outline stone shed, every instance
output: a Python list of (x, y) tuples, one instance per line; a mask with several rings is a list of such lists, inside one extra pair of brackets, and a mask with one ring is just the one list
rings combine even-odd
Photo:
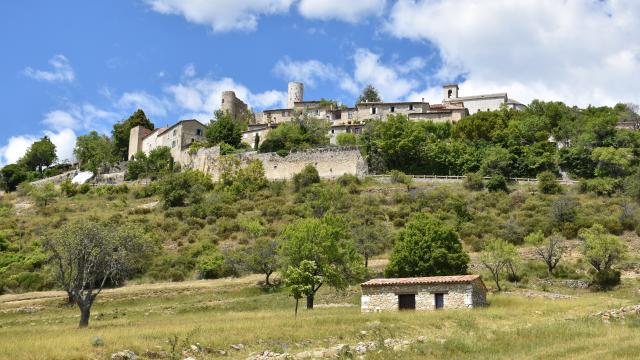
[(361, 284), (362, 291), (361, 302), (361, 312), (367, 312), (410, 310), (426, 310), (471, 308), (486, 305), (486, 295), (487, 289), (479, 275), (462, 275), (458, 276), (447, 276), (399, 278), (373, 279)]

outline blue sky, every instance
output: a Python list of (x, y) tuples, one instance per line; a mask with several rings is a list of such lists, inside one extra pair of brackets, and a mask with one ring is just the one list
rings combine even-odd
[(331, 98), (351, 105), (362, 87), (373, 82), (385, 100), (414, 100), (423, 98), (432, 103), (441, 102), (440, 84), (453, 81), (461, 83), (461, 95), (502, 91), (525, 103), (533, 99), (559, 100), (578, 105), (640, 102), (640, 82), (629, 81), (640, 74), (640, 1), (524, 1), (492, 0), (481, 2), (470, 0), (449, 1), (361, 0), (349, 2), (333, 0), (156, 0), (26, 1), (4, 3), (0, 12), (0, 42), (5, 56), (0, 57), (0, 117), (3, 127), (0, 137), (0, 165), (16, 161), (34, 140), (46, 134), (55, 141), (61, 159), (71, 158), (75, 137), (91, 130), (108, 133), (112, 125), (141, 106), (156, 125), (170, 124), (182, 118), (197, 118), (205, 122), (219, 105), (219, 92), (232, 89), (256, 110), (283, 106), (288, 80), (304, 81), (306, 99)]

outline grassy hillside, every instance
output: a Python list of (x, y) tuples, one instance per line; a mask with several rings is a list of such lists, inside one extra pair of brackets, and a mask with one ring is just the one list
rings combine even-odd
[(636, 202), (622, 195), (602, 196), (579, 192), (577, 186), (565, 187), (563, 194), (547, 195), (539, 193), (534, 185), (511, 185), (511, 192), (468, 191), (459, 184), (416, 183), (409, 193), (402, 184), (382, 184), (369, 180), (362, 184), (325, 182), (297, 192), (287, 183), (270, 183), (268, 188), (248, 195), (238, 196), (218, 188), (199, 194), (199, 200), (181, 207), (165, 208), (156, 192), (157, 182), (145, 187), (128, 186), (104, 186), (70, 197), (59, 194), (45, 206), (39, 205), (34, 199), (19, 192), (1, 196), (0, 202), (0, 289), (5, 292), (46, 290), (55, 288), (42, 246), (43, 240), (63, 224), (78, 219), (107, 222), (115, 226), (138, 226), (147, 233), (155, 251), (148, 254), (149, 263), (142, 272), (135, 276), (134, 281), (179, 281), (198, 278), (198, 259), (213, 252), (222, 252), (227, 264), (221, 276), (241, 274), (242, 270), (234, 266), (234, 258), (241, 249), (259, 237), (278, 238), (285, 226), (297, 219), (318, 216), (329, 212), (340, 215), (354, 222), (366, 214), (374, 213), (378, 221), (390, 230), (376, 249), (376, 253), (386, 253), (391, 249), (395, 236), (413, 213), (426, 211), (452, 224), (460, 236), (468, 252), (480, 251), (488, 238), (499, 237), (520, 246), (524, 255), (524, 281), (546, 275), (543, 268), (534, 258), (523, 246), (523, 238), (530, 233), (541, 229), (547, 235), (557, 231), (565, 236), (573, 247), (573, 260), (561, 261), (558, 276), (569, 278), (586, 278), (589, 265), (579, 260), (579, 241), (575, 240), (578, 230), (599, 222), (611, 233), (624, 236), (631, 247), (630, 255), (619, 268), (630, 273), (638, 271), (638, 241), (634, 231), (640, 215)]

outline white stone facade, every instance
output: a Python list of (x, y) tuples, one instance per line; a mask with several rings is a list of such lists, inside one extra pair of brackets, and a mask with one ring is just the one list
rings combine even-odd
[(385, 284), (369, 284), (375, 280), (362, 284), (361, 312), (400, 311), (400, 296), (405, 295), (413, 295), (415, 299), (415, 310), (419, 311), (436, 310), (436, 296), (442, 296), (442, 309), (461, 309), (472, 308), (486, 305), (486, 288), (479, 277), (472, 280), (461, 282), (410, 284), (395, 283)]

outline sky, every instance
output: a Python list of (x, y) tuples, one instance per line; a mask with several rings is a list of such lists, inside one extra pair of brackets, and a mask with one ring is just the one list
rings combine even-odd
[(193, 117), (207, 123), (220, 104), (220, 92), (231, 89), (255, 111), (285, 106), (288, 81), (303, 81), (306, 99), (334, 99), (351, 106), (364, 86), (373, 83), (385, 101), (424, 99), (432, 104), (442, 102), (441, 85), (454, 82), (460, 84), (460, 96), (500, 92), (526, 104), (535, 99), (560, 101), (579, 106), (640, 102), (640, 0), (459, 0), (453, 1), (431, 0), (72, 0), (6, 1), (0, 7), (0, 111), (0, 166), (18, 161), (32, 142), (46, 135), (56, 144), (59, 160), (72, 159), (76, 137), (94, 130), (108, 135), (113, 124), (124, 119), (140, 107), (157, 127)]

